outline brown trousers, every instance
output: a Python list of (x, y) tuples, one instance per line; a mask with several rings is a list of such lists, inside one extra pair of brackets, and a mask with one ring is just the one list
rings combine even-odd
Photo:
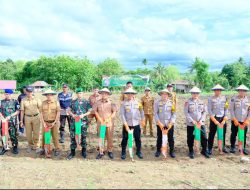
[(40, 124), (41, 126), (40, 118), (39, 114), (38, 116), (32, 117), (25, 116), (24, 118), (25, 122), (26, 131), (26, 135), (29, 147), (35, 149), (37, 149), (39, 146)]
[(149, 123), (150, 133), (151, 134), (153, 134), (153, 114), (145, 114), (145, 125), (143, 129), (143, 133), (146, 134), (146, 129), (147, 123)]
[[(107, 140), (107, 150), (108, 152), (112, 152), (113, 148), (113, 137), (114, 129), (114, 125), (111, 126), (107, 127), (106, 128), (106, 135), (105, 140)], [(100, 125), (98, 125), (98, 131), (100, 131)]]
[[(58, 121), (51, 129), (51, 133), (53, 141), (54, 146), (56, 150), (59, 150), (59, 135), (58, 133), (60, 124)], [(44, 127), (42, 127), (42, 149), (44, 146), (44, 131), (45, 133)]]

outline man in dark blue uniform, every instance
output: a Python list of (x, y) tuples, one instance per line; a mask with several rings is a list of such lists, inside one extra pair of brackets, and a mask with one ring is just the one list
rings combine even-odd
[[(17, 100), (18, 100), (19, 105), (21, 105), (21, 103), (22, 99), (26, 97), (26, 86), (23, 86), (21, 90), (20, 89), (21, 93), (20, 95), (19, 95)], [(24, 127), (19, 127), (19, 131), (21, 135), (22, 134), (24, 137)], [(18, 116), (19, 122), (20, 120), (20, 113)], [(24, 121), (23, 122), (24, 124)]]
[(70, 127), (70, 116), (68, 115), (68, 111), (70, 108), (72, 101), (72, 92), (69, 92), (69, 86), (67, 84), (63, 84), (63, 92), (62, 92), (58, 94), (58, 98), (60, 105), (61, 109), (60, 116), (60, 129), (59, 127), (60, 134), (60, 138), (59, 142), (62, 143), (64, 143), (65, 133), (65, 127), (66, 119)]

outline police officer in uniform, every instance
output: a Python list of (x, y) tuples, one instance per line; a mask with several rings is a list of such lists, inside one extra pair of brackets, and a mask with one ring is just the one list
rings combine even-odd
[(77, 98), (74, 100), (73, 100), (69, 111), (68, 112), (71, 117), (72, 117), (70, 125), (70, 130), (71, 146), (70, 144), (71, 151), (67, 158), (69, 160), (75, 157), (75, 150), (77, 147), (77, 143), (75, 137), (75, 118), (78, 116), (80, 116), (81, 120), (81, 141), (82, 153), (82, 157), (85, 159), (87, 156), (87, 144), (86, 140), (87, 134), (87, 127), (88, 120), (87, 116), (91, 114), (92, 109), (90, 104), (89, 101), (85, 100), (83, 97), (83, 89), (81, 88), (77, 88), (76, 90)]
[[(217, 126), (219, 125), (223, 126), (223, 151), (224, 153), (228, 153), (225, 146), (226, 129), (227, 127), (226, 122), (228, 119), (227, 114), (228, 116), (228, 110), (229, 106), (227, 98), (225, 96), (221, 95), (221, 91), (225, 89), (220, 85), (218, 83), (217, 85), (212, 88), (212, 89), (214, 92), (214, 96), (210, 97), (208, 100), (208, 112), (210, 116), (209, 136), (208, 141), (208, 154), (211, 155), (212, 155), (212, 151), (214, 140), (215, 135), (217, 130)], [(220, 152), (221, 154), (223, 153), (221, 152)]]
[(154, 115), (155, 121), (157, 125), (157, 150), (155, 154), (155, 157), (159, 157), (161, 153), (162, 141), (162, 129), (163, 131), (165, 127), (166, 128), (168, 129), (168, 141), (170, 149), (169, 155), (173, 158), (175, 158), (174, 147), (174, 125), (176, 118), (176, 114), (174, 104), (172, 100), (173, 99), (170, 99), (171, 94), (167, 89), (160, 91), (159, 94), (161, 97), (161, 99), (154, 103)]
[(131, 88), (133, 88), (133, 83), (130, 81), (129, 80), (126, 84), (126, 86), (124, 90), (121, 94), (120, 97), (120, 101), (122, 102), (126, 100), (127, 98), (127, 94), (124, 93), (125, 91)]
[(245, 133), (244, 134), (244, 146), (243, 153), (246, 155), (248, 155), (248, 151), (246, 149), (246, 135), (248, 130), (248, 126), (250, 121), (250, 101), (248, 97), (246, 95), (247, 91), (249, 91), (249, 87), (248, 89), (245, 85), (240, 85), (236, 90), (238, 91), (238, 95), (234, 97), (232, 97), (230, 105), (230, 111), (232, 124), (231, 122), (231, 135), (230, 139), (231, 143), (231, 147), (230, 151), (231, 153), (235, 153), (236, 151), (235, 147), (236, 137), (238, 132), (238, 128), (239, 124), (243, 124)]
[[(12, 93), (13, 95), (13, 90), (11, 89), (5, 89), (5, 99), (1, 100), (0, 103), (0, 120), (2, 119), (6, 119), (8, 122), (8, 127), (9, 125), (8, 131), (12, 144), (13, 150), (12, 148), (12, 152), (13, 154), (17, 154), (19, 153), (18, 148), (18, 142), (17, 135), (16, 131), (17, 131), (16, 125), (17, 119), (18, 113), (19, 115), (20, 106), (17, 100), (13, 99), (11, 96)], [(4, 148), (4, 145), (0, 154), (0, 155), (4, 155), (8, 150)]]
[(154, 99), (151, 95), (150, 93), (151, 89), (148, 87), (146, 88), (145, 89), (145, 94), (141, 99), (141, 101), (143, 108), (145, 116), (145, 127), (143, 129), (143, 134), (146, 135), (146, 128), (148, 122), (149, 124), (150, 132), (150, 136), (153, 137), (153, 117), (154, 113), (153, 115), (154, 105)]
[(189, 156), (192, 160), (194, 157), (194, 152), (193, 148), (194, 144), (194, 125), (199, 126), (200, 126), (201, 134), (201, 143), (202, 149), (201, 154), (205, 156), (207, 158), (209, 158), (209, 155), (207, 151), (207, 141), (205, 124), (206, 116), (207, 109), (205, 104), (202, 100), (198, 99), (201, 92), (200, 88), (194, 87), (190, 90), (190, 92), (192, 96), (186, 103), (185, 101), (184, 112), (186, 117), (187, 129), (187, 142), (189, 150)]
[(126, 159), (126, 149), (128, 138), (128, 132), (132, 129), (134, 129), (133, 134), (134, 132), (134, 137), (136, 145), (137, 150), (136, 151), (136, 155), (141, 159), (143, 159), (143, 156), (141, 152), (141, 130), (140, 125), (143, 127), (145, 125), (144, 112), (141, 103), (137, 100), (136, 100), (134, 95), (138, 93), (131, 88), (128, 88), (123, 94), (127, 95), (127, 99), (123, 101), (122, 106), (121, 104), (120, 112), (123, 124), (122, 136), (122, 140), (121, 145), (122, 146), (121, 159)]
[(176, 106), (177, 102), (177, 98), (176, 94), (173, 90), (173, 84), (167, 84), (167, 86), (166, 86), (168, 91), (171, 93), (171, 98), (175, 106)]
[(60, 118), (60, 129), (59, 127), (60, 134), (60, 138), (59, 142), (62, 143), (64, 143), (65, 139), (65, 129), (66, 119), (67, 121), (69, 126), (70, 124), (70, 116), (67, 114), (69, 109), (71, 105), (73, 93), (69, 92), (69, 86), (67, 84), (63, 84), (63, 92), (62, 92), (58, 94), (58, 98), (60, 105), (61, 109)]

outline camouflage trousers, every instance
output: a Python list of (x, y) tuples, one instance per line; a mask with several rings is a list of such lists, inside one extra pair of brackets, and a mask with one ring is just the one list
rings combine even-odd
[[(17, 129), (15, 125), (15, 122), (13, 121), (9, 121), (8, 126), (8, 131), (10, 139), (12, 143), (12, 146), (17, 146), (18, 144), (17, 133)], [(2, 127), (1, 129), (1, 136), (2, 134)]]
[[(87, 133), (87, 127), (88, 129), (87, 121), (82, 121), (81, 124), (81, 137), (80, 144), (82, 148), (86, 150), (87, 144), (87, 139), (86, 141)], [(77, 144), (75, 136), (75, 125), (74, 120), (73, 118), (70, 124), (70, 136), (71, 142), (70, 147), (71, 149), (75, 149), (77, 148)]]

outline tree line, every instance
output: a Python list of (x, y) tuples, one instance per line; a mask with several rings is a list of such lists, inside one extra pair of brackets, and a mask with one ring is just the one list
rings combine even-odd
[(240, 58), (234, 62), (224, 65), (220, 71), (212, 72), (209, 71), (209, 63), (199, 58), (195, 58), (188, 71), (182, 72), (174, 65), (169, 65), (165, 66), (162, 62), (157, 64), (152, 68), (149, 68), (148, 61), (145, 57), (142, 61), (142, 67), (134, 70), (126, 71), (120, 62), (116, 59), (108, 58), (98, 64), (85, 57), (83, 58), (66, 56), (64, 55), (50, 57), (42, 56), (35, 60), (23, 61), (19, 60), (15, 61), (8, 59), (4, 61), (0, 61), (0, 80), (17, 80), (18, 86), (19, 88), (24, 85), (30, 84), (36, 81), (41, 80), (53, 85), (58, 89), (64, 83), (68, 83), (72, 89), (79, 87), (83, 87), (86, 91), (101, 86), (102, 76), (105, 75), (109, 76), (114, 75), (124, 75), (128, 74), (133, 75), (149, 75), (151, 80), (149, 85), (152, 89), (157, 90), (164, 88), (165, 84), (181, 79), (189, 81), (190, 84), (194, 84), (206, 91), (209, 91), (213, 85), (219, 83), (227, 89), (229, 90), (234, 88), (241, 84), (244, 84), (250, 87), (250, 65), (245, 62), (243, 58)]

